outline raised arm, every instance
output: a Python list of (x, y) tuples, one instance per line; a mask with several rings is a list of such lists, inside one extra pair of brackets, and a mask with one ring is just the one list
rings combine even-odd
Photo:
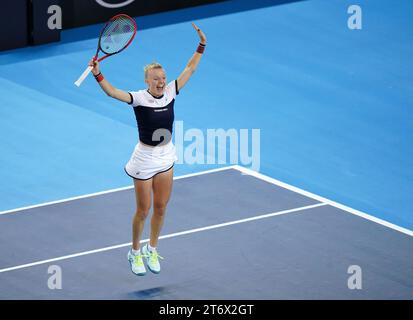
[(131, 97), (129, 93), (118, 89), (112, 86), (103, 76), (100, 71), (99, 64), (99, 62), (95, 61), (94, 62), (93, 59), (89, 62), (89, 66), (93, 66), (92, 72), (96, 79), (97, 79), (100, 86), (105, 93), (109, 96), (123, 102), (131, 103)]
[(205, 47), (206, 43), (206, 37), (204, 33), (193, 23), (192, 22), (193, 27), (194, 27), (198, 34), (200, 39), (200, 43), (198, 48), (197, 50), (190, 59), (182, 73), (181, 73), (177, 79), (178, 85), (178, 90), (181, 90), (195, 71), (198, 64), (199, 63), (202, 56), (202, 53)]

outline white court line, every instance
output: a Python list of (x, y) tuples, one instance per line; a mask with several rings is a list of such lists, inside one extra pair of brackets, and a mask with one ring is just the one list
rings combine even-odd
[(247, 175), (250, 175), (259, 179), (300, 194), (305, 196), (327, 204), (371, 221), (395, 230), (410, 236), (413, 236), (413, 231), (402, 227), (360, 211), (336, 202), (312, 193), (293, 186), (262, 174), (247, 168), (236, 165), (231, 167)]
[[(80, 196), (72, 197), (54, 201), (42, 203), (34, 205), (23, 207), (2, 211), (0, 211), (0, 215), (19, 212), (24, 211), (35, 208), (67, 202), (97, 196), (115, 192), (133, 189), (134, 187), (133, 185), (99, 192), (84, 195)], [(227, 167), (219, 168), (193, 173), (175, 177), (172, 179), (178, 180), (191, 177), (217, 172), (231, 169), (235, 169), (235, 166), (229, 166)]]
[[(413, 237), (413, 231), (399, 226), (371, 215), (336, 202), (304, 190), (267, 176), (247, 168), (237, 165), (208, 170), (190, 174), (174, 177), (174, 180), (184, 179), (185, 178), (207, 174), (232, 169), (237, 170), (245, 174), (250, 175), (259, 179), (281, 187), (303, 195), (321, 202), (327, 203), (332, 206), (379, 224)], [(0, 215), (11, 213), (19, 212), (34, 208), (81, 199), (101, 195), (124, 190), (132, 189), (134, 186), (128, 186), (120, 188), (79, 196), (45, 203), (19, 208), (9, 210), (0, 212)]]
[[(327, 205), (326, 203), (319, 203), (311, 205), (275, 212), (251, 217), (219, 224), (212, 225), (204, 227), (192, 229), (180, 232), (164, 235), (159, 237), (159, 239), (163, 239), (175, 237), (208, 230), (215, 229), (223, 227), (247, 222), (281, 215), (285, 214), (302, 211)], [(130, 242), (121, 244), (102, 248), (78, 253), (59, 257), (35, 262), (11, 267), (0, 269), (0, 273), (26, 268), (49, 263), (68, 259), (91, 254), (107, 251), (129, 246), (133, 243)], [(149, 239), (145, 239), (139, 243), (144, 243), (149, 241)]]

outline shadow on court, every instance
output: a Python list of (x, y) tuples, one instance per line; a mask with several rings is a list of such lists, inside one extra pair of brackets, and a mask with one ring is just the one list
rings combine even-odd
[[(131, 274), (126, 255), (131, 243), (123, 242), (130, 237), (130, 222), (134, 203), (131, 189), (29, 209), (0, 216), (1, 253), (0, 266), (1, 299), (208, 299), (413, 299), (413, 240), (412, 236), (338, 208), (327, 202), (321, 202), (313, 195), (282, 186), (277, 182), (238, 167), (200, 174), (176, 180), (174, 191), (159, 246), (162, 257), (162, 273), (155, 275), (148, 271), (142, 278)], [(60, 290), (49, 290), (47, 268), (52, 264), (61, 267), (64, 287)], [(356, 267), (362, 271), (362, 291), (349, 288), (349, 270)], [(146, 227), (143, 243), (147, 241), (148, 231)], [(17, 234), (15, 230), (26, 230)]]

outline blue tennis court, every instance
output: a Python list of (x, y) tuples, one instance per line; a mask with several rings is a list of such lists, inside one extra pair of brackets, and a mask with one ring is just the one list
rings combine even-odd
[[(412, 68), (413, 4), (407, 0), (399, 1), (397, 6), (390, 0), (357, 1), (363, 12), (363, 29), (354, 31), (347, 27), (349, 0), (309, 0), (281, 4), (277, 1), (249, 1), (238, 0), (137, 17), (138, 33), (132, 45), (124, 52), (101, 63), (102, 70), (111, 83), (125, 90), (137, 90), (144, 87), (142, 66), (155, 60), (165, 65), (169, 82), (179, 75), (198, 42), (189, 22), (194, 21), (207, 33), (208, 46), (196, 73), (176, 99), (174, 142), (180, 154), (174, 169), (174, 188), (159, 246), (163, 259), (161, 274), (137, 277), (131, 273), (126, 256), (130, 243), (131, 225), (135, 204), (132, 181), (122, 170), (138, 139), (136, 124), (131, 107), (106, 97), (91, 76), (78, 88), (73, 85), (95, 51), (100, 24), (63, 31), (60, 43), (0, 52), (0, 299), (413, 299), (413, 224), (411, 194), (413, 187), (413, 121)], [(239, 143), (210, 146), (206, 138), (211, 129), (235, 133)], [(55, 265), (62, 269), (62, 290), (50, 290), (48, 268)], [(350, 270), (360, 270), (362, 287), (349, 289), (353, 274)], [(196, 136), (205, 139), (192, 154)], [(246, 139), (247, 156), (242, 157), (241, 140)], [(145, 230), (143, 243), (150, 234)]]
[[(9, 240), (2, 243), (2, 266), (9, 266), (0, 270), (0, 279), (6, 289), (0, 293), (2, 299), (251, 299), (409, 299), (413, 295), (411, 272), (413, 268), (412, 237), (371, 220), (352, 210), (245, 169), (232, 167), (179, 178), (175, 182), (175, 190), (160, 246), (168, 255), (161, 274), (137, 278), (129, 271), (125, 248), (129, 246), (130, 212), (133, 208), (134, 193), (132, 188), (37, 207), (2, 215), (1, 235)], [(348, 288), (348, 268), (355, 265), (362, 267), (364, 288), (356, 292)], [(50, 290), (47, 284), (49, 267), (56, 265), (62, 269), (62, 290)]]

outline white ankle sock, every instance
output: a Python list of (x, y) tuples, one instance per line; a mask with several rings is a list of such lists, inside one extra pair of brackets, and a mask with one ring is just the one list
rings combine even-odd
[(136, 250), (135, 251), (132, 247), (131, 252), (133, 255), (139, 255), (141, 253), (140, 249)]
[(149, 242), (147, 246), (149, 251), (152, 252), (156, 251), (156, 247), (154, 247), (150, 246)]

